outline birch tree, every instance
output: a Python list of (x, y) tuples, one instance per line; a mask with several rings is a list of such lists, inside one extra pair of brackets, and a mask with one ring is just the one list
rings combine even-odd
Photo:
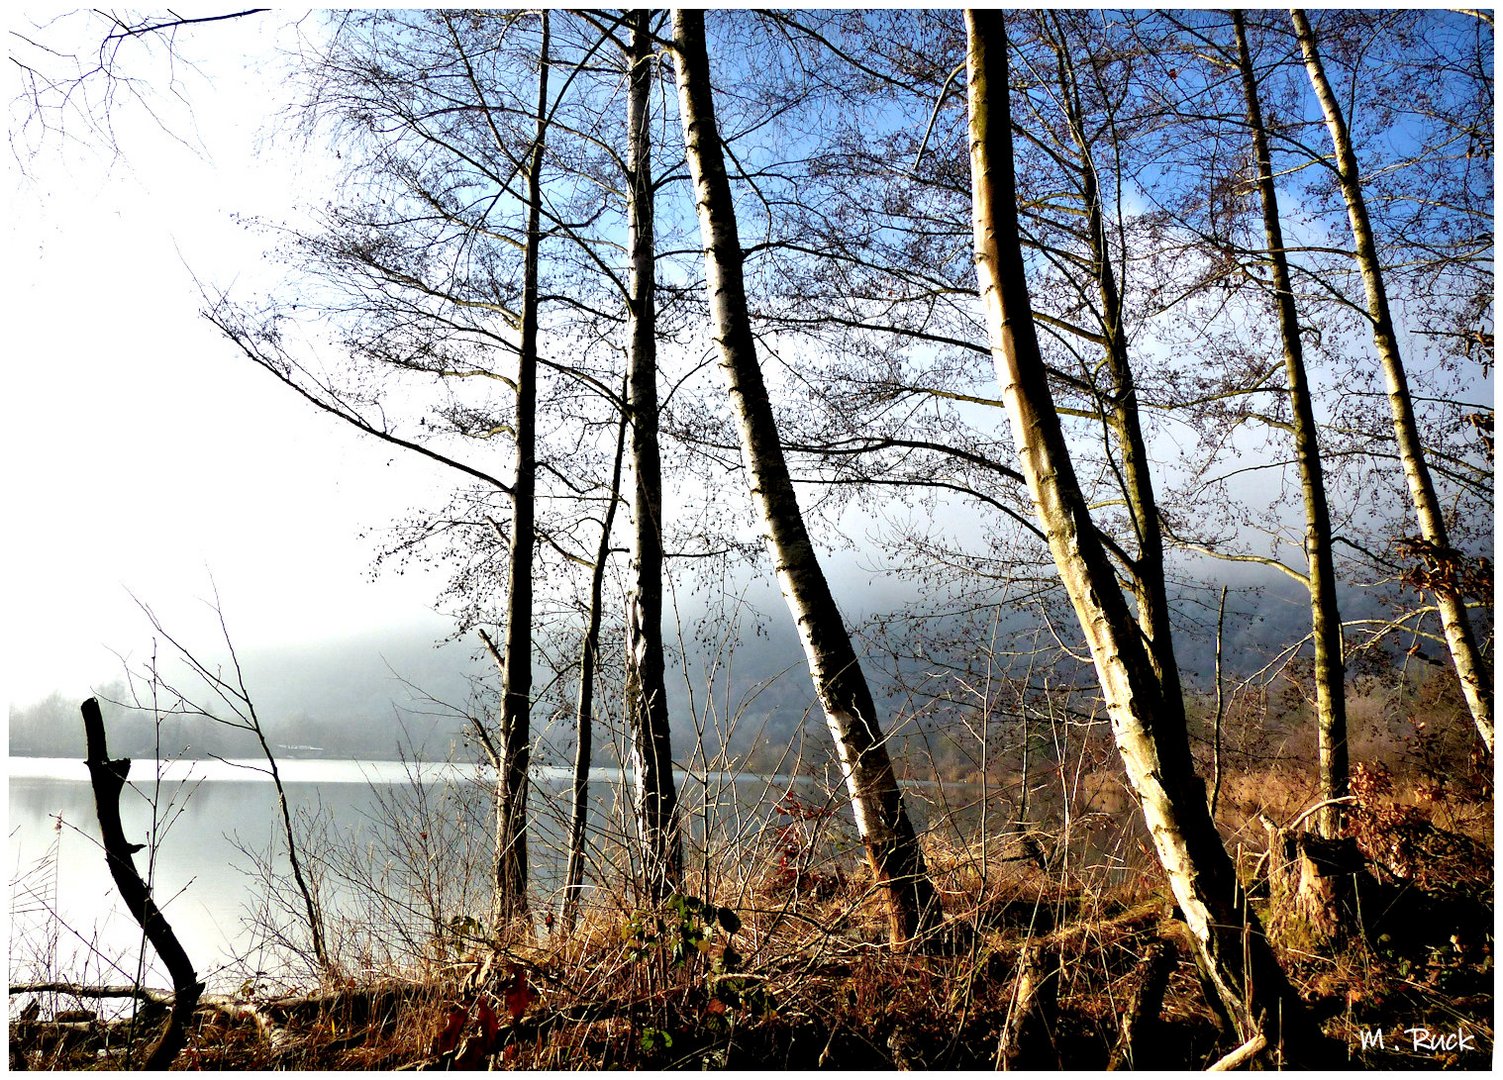
[[(1182, 714), (1183, 701), (1174, 654), (1164, 564), (1163, 541), (1132, 365), (1129, 359), (1125, 305), (1116, 270), (1093, 141), (1088, 133), (1081, 83), (1059, 12), (1045, 16), (1053, 25), (1049, 41), (1055, 53), (1060, 104), (1079, 164), (1072, 162), (1085, 220), (1086, 276), (1095, 288), (1102, 358), (1108, 385), (1097, 396), (1102, 419), (1118, 447), (1116, 461), (1135, 552), (1125, 558), (1139, 622), (1150, 659), (1164, 691), (1165, 706)], [(1109, 130), (1115, 125), (1110, 117), (1098, 127)], [(1093, 59), (1092, 68), (1099, 75), (1100, 67)]]
[(870, 689), (813, 547), (782, 450), (751, 327), (742, 272), (744, 258), (716, 120), (702, 11), (674, 10), (673, 27), (680, 113), (705, 256), (706, 283), (716, 349), (733, 407), (748, 483), (787, 604), (796, 622), (815, 688), (831, 731), (875, 881), (887, 897), (891, 943), (899, 947), (937, 928), (941, 912), (918, 839), (905, 810)]
[(1374, 344), (1382, 370), (1400, 461), (1422, 540), (1420, 555), (1441, 619), (1445, 639), (1475, 726), (1489, 753), (1493, 750), (1492, 675), (1476, 641), (1456, 572), (1457, 560), (1427, 461), (1385, 282), (1383, 266), (1364, 196), (1362, 174), (1342, 107), (1327, 77), (1314, 30), (1302, 9), (1292, 9), (1291, 16), (1310, 81), (1326, 122), (1333, 150), (1333, 169), (1346, 207), (1355, 248), (1354, 257), (1363, 282)]
[(979, 287), (990, 331), (995, 365), (1023, 473), (1056, 564), (1089, 645), (1128, 778), (1138, 798), (1153, 844), (1195, 945), (1201, 970), (1244, 1041), (1260, 1034), (1298, 1059), (1319, 1049), (1320, 1036), (1282, 970), (1247, 900), (1208, 811), (1203, 783), (1196, 774), (1180, 709), (1166, 708), (1165, 692), (1091, 521), (1053, 403), (1034, 328), (1019, 234), (1013, 166), (1005, 24), (999, 11), (967, 11), (967, 67), (975, 246)]
[(612, 532), (620, 498), (621, 477), (629, 414), (624, 407), (621, 412), (608, 501), (601, 524), (600, 536), (591, 573), (585, 631), (581, 645), (576, 713), (576, 740), (571, 790), (571, 808), (568, 828), (567, 855), (561, 910), (561, 925), (564, 933), (571, 933), (576, 923), (584, 884), (586, 835), (590, 806), (589, 776), (592, 758), (596, 683), (607, 564), (611, 551)]
[(527, 800), (531, 754), (532, 639), (536, 485), (539, 249), (541, 241), (542, 168), (549, 101), (550, 13), (545, 9), (541, 16), (537, 89), (536, 132), (527, 156), (523, 294), (520, 321), (514, 433), (516, 448), (504, 647), (499, 657), (502, 677), (500, 727), (497, 767), (495, 892), (492, 918), (501, 924), (525, 915), (527, 876)]
[(1293, 282), (1286, 254), (1272, 159), (1243, 12), (1232, 12), (1238, 67), (1246, 108), (1246, 120), (1253, 148), (1266, 246), (1289, 396), (1291, 423), (1305, 520), (1306, 584), (1309, 590), (1314, 648), (1319, 796), (1324, 805), (1317, 819), (1321, 834), (1332, 839), (1341, 832), (1343, 816), (1340, 800), (1347, 795), (1349, 779), (1343, 640), (1336, 586), (1332, 531), (1311, 388), (1306, 368)]
[[(396, 538), (382, 555), (392, 559), (429, 558), (442, 543), (454, 574), (445, 597), (456, 602), (462, 631), (480, 630), (502, 676), (499, 718), (473, 732), (497, 772), (492, 918), (512, 922), (526, 910), (528, 773), (533, 753), (535, 639), (559, 619), (556, 603), (573, 583), (568, 568), (598, 563), (575, 550), (574, 534), (599, 528), (590, 511), (611, 461), (590, 445), (593, 432), (614, 432), (625, 401), (597, 372), (592, 353), (610, 338), (609, 307), (589, 290), (625, 295), (595, 261), (584, 260), (592, 282), (559, 255), (584, 250), (566, 203), (578, 187), (598, 187), (553, 141), (584, 141), (559, 113), (603, 39), (588, 25), (582, 41), (565, 41), (563, 87), (549, 87), (557, 44), (552, 15), (465, 16), (443, 13), (351, 15), (341, 22), (324, 56), (310, 68), (310, 125), (328, 124), (351, 173), (345, 202), (324, 209), (322, 232), (295, 236), (290, 247), (307, 274), (291, 300), (274, 300), (260, 314), (217, 301), (210, 316), (252, 358), (310, 400), (371, 435), (454, 467), (484, 487), (456, 492), (443, 510), (422, 509), (395, 527)], [(323, 358), (297, 359), (309, 323), (333, 329), (344, 369), (332, 377)], [(606, 329), (577, 337), (563, 317), (544, 318), (544, 303)], [(404, 394), (394, 384), (403, 379), (426, 393)], [(494, 640), (485, 626), (502, 624)], [(546, 244), (559, 235), (575, 243)]]
[(658, 901), (682, 886), (683, 858), (672, 757), (662, 629), (664, 553), (662, 472), (659, 433), (654, 207), (656, 195), (651, 142), (653, 69), (656, 60), (651, 24), (654, 12), (644, 9), (632, 13), (628, 59), (627, 156), (628, 255), (630, 260), (628, 413), (630, 420), (633, 475), (632, 593), (628, 623), (629, 643), (627, 705), (633, 738), (637, 787), (637, 817), (649, 894)]

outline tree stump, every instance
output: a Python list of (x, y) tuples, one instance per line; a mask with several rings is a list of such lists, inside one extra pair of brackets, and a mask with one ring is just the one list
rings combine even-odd
[(1364, 858), (1351, 838), (1330, 839), (1298, 829), (1280, 829), (1266, 816), (1261, 819), (1268, 837), (1269, 916), (1266, 923), (1270, 937), (1283, 947), (1305, 951), (1322, 951), (1337, 947), (1350, 938), (1356, 926), (1355, 882), (1364, 865)]

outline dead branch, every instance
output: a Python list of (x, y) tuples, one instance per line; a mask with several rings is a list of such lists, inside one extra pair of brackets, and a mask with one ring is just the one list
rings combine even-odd
[(126, 905), (165, 964), (173, 980), (175, 992), (168, 1021), (156, 1045), (150, 1051), (144, 1067), (150, 1070), (166, 1069), (184, 1045), (186, 1028), (204, 988), (176, 935), (156, 905), (132, 858), (139, 846), (126, 842), (120, 816), (119, 801), (131, 763), (129, 759), (111, 760), (108, 756), (105, 732), (98, 701), (91, 697), (81, 707), (85, 728), (87, 752), (86, 763), (90, 773), (102, 839), (110, 872)]
[(1238, 1068), (1251, 1060), (1266, 1049), (1268, 1044), (1266, 1036), (1260, 1032), (1241, 1046), (1225, 1056), (1209, 1067), (1206, 1071), (1228, 1071)]
[(29, 993), (57, 993), (79, 998), (105, 998), (132, 997), (145, 1002), (170, 1007), (174, 999), (173, 991), (130, 984), (88, 985), (79, 983), (51, 981), (45, 982), (11, 983), (8, 988), (10, 995)]

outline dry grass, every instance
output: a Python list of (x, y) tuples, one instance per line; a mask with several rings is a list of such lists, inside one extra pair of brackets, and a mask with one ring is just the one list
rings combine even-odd
[[(771, 879), (733, 892), (741, 925), (731, 934), (710, 915), (668, 915), (661, 940), (643, 945), (616, 910), (587, 910), (574, 935), (543, 935), (499, 949), (479, 949), (453, 966), (383, 992), (348, 985), (300, 1004), (259, 1002), (268, 1026), (206, 1009), (179, 1065), (198, 1068), (359, 1069), (460, 1066), (540, 1069), (625, 1068), (992, 1068), (1025, 948), (1042, 948), (1058, 966), (1059, 1008), (1051, 1020), (1052, 1043), (1038, 1067), (1104, 1068), (1146, 947), (1154, 940), (1174, 941), (1178, 951), (1152, 1052), (1163, 1067), (1202, 1067), (1228, 1047), (1203, 996), (1180, 929), (1153, 879), (1136, 876), (1113, 884), (1043, 870), (1019, 861), (982, 863), (975, 848), (934, 843), (927, 853), (955, 932), (935, 949), (896, 956), (879, 944), (884, 922), (867, 874), (853, 871), (838, 888), (795, 892)], [(1328, 957), (1288, 955), (1290, 970), (1331, 1034), (1360, 1047), (1360, 1030), (1385, 1024), (1392, 1033), (1414, 1018), (1462, 1024), (1491, 1049), (1491, 940), (1444, 948), (1388, 937)], [(11, 1049), (33, 1067), (122, 1066), (122, 1031), (49, 1050), (14, 1036)], [(1365, 1059), (1372, 1064), (1446, 1064), (1444, 1057), (1388, 1052)], [(1459, 1053), (1454, 1064), (1477, 1064)]]
[[(1135, 1067), (1202, 1068), (1232, 1047), (1206, 1000), (1190, 950), (1125, 790), (1094, 749), (1052, 795), (1038, 794), (1031, 833), (995, 832), (983, 839), (937, 815), (925, 840), (926, 860), (947, 915), (946, 931), (926, 947), (897, 955), (884, 945), (886, 921), (878, 892), (846, 833), (821, 811), (801, 820), (794, 849), (786, 818), (699, 850), (687, 887), (700, 901), (652, 911), (638, 909), (625, 856), (615, 863), (619, 887), (595, 890), (572, 935), (543, 931), (506, 942), (446, 939), (407, 971), (382, 970), (379, 982), (326, 987), (310, 998), (255, 1001), (260, 1020), (236, 1008), (204, 1009), (180, 1067), (276, 1069), (515, 1068), (562, 1070), (622, 1068), (992, 1068), (997, 1064), (1026, 956), (1043, 956), (1059, 991), (1045, 1034), (1019, 1063), (1041, 1068), (1100, 1069), (1106, 1065), (1150, 944), (1168, 942), (1175, 956), (1155, 1033), (1141, 1047)], [(1283, 949), (1287, 970), (1328, 1034), (1351, 1048), (1354, 1067), (1481, 1067), (1492, 1048), (1492, 807), (1490, 787), (1436, 765), (1456, 759), (1425, 744), (1425, 736), (1400, 755), (1389, 743), (1383, 783), (1364, 781), (1352, 825), (1373, 875), (1351, 940), (1331, 953)], [(1285, 825), (1312, 802), (1309, 778), (1255, 747), (1226, 771), (1217, 818), (1255, 897), (1257, 859), (1266, 845), (1259, 814)], [(11, 1031), (12, 1065), (36, 1068), (121, 1067), (151, 1034), (101, 1020), (62, 1030), (48, 1011)], [(1471, 1049), (1416, 1049), (1405, 1028), (1467, 1033)]]

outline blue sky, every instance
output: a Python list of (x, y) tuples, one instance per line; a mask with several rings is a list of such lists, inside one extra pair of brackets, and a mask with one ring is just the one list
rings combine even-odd
[[(11, 161), (7, 274), (9, 368), (0, 413), (6, 459), (3, 494), (11, 511), (5, 586), (5, 654), (0, 692), (23, 703), (57, 688), (79, 695), (118, 672), (117, 651), (139, 656), (149, 647), (149, 630), (126, 589), (152, 604), (172, 627), (199, 619), (212, 572), (240, 645), (287, 644), (426, 625), (440, 636), (451, 627), (431, 609), (445, 577), (412, 564), (404, 575), (368, 575), (374, 544), (359, 535), (417, 505), (437, 503), (452, 482), (439, 466), (395, 454), (316, 412), (248, 363), (199, 318), (194, 277), (250, 295), (279, 280), (262, 260), (262, 237), (235, 224), (232, 214), (287, 219), (299, 198), (316, 202), (333, 177), (321, 155), (298, 155), (293, 141), (266, 136), (268, 118), (294, 94), (276, 50), (297, 40), (292, 18), (277, 13), (197, 31), (180, 44), (199, 69), (179, 68), (180, 88), (192, 107), (158, 93), (156, 119), (123, 97), (112, 112), (121, 157), (92, 142), (44, 142), (22, 171)], [(757, 238), (755, 214), (744, 221), (743, 240)]]

